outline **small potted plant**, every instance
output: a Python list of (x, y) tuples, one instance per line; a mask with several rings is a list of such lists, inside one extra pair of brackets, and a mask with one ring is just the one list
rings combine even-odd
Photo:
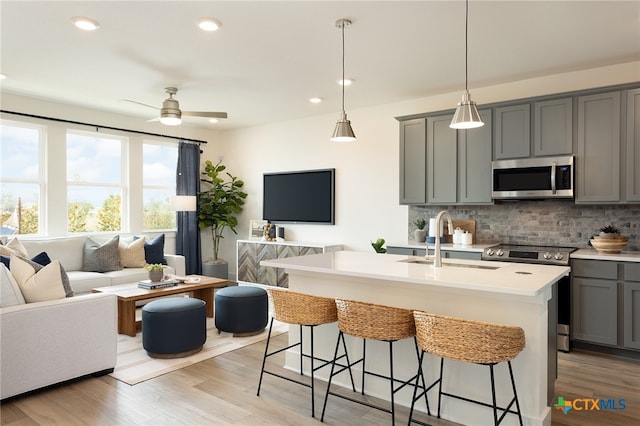
[(385, 240), (382, 238), (378, 238), (375, 242), (371, 242), (372, 247), (373, 247), (376, 252), (377, 253), (382, 254), (386, 253), (386, 249), (382, 246), (385, 244)]
[(607, 238), (612, 238), (620, 236), (620, 230), (616, 227), (612, 225), (608, 225), (599, 229), (600, 234), (599, 235), (600, 237)]
[(417, 242), (421, 242), (421, 243), (425, 242), (427, 232), (425, 228), (426, 226), (426, 220), (423, 218), (418, 218), (413, 222), (416, 228), (414, 232), (414, 238)]
[(153, 282), (157, 282), (161, 281), (164, 275), (164, 265), (162, 264), (157, 263), (155, 264), (149, 264), (145, 266), (145, 271), (146, 269), (149, 273), (149, 279)]

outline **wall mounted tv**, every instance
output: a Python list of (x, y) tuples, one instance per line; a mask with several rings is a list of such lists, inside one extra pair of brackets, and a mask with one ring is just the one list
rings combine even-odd
[(328, 169), (270, 173), (265, 173), (263, 179), (263, 219), (271, 222), (335, 224), (335, 169)]

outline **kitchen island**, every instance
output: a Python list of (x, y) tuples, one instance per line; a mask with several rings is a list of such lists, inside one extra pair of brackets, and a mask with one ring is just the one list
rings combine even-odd
[[(526, 332), (526, 347), (512, 363), (525, 425), (550, 425), (555, 371), (555, 325), (554, 284), (570, 271), (569, 267), (451, 259), (443, 260), (443, 268), (434, 268), (421, 257), (340, 251), (329, 253), (260, 262), (262, 266), (284, 268), (289, 275), (289, 289), (296, 291), (326, 297), (350, 299), (465, 318), (521, 326)], [(488, 368), (449, 361), (445, 370), (445, 390), (476, 399), (491, 400)], [(441, 414), (443, 418), (465, 424), (486, 424), (492, 420), (491, 409), (450, 398), (443, 398)], [(415, 372), (417, 362), (412, 340), (400, 341), (394, 352), (394, 368), (399, 377), (411, 377)], [(332, 358), (337, 332), (337, 325), (318, 327), (315, 333), (315, 348), (320, 357)], [(367, 342), (367, 369), (384, 372), (389, 368), (386, 346), (378, 342)], [(508, 398), (510, 386), (506, 364), (497, 367), (496, 379), (499, 406)], [(367, 379), (366, 394), (388, 399), (388, 383), (372, 377)], [(424, 365), (427, 383), (437, 378), (439, 362), (435, 357), (426, 356)], [(349, 353), (361, 353), (361, 339), (348, 339)], [(398, 394), (396, 402), (409, 406), (411, 396), (409, 391)], [(298, 359), (292, 352), (286, 358), (287, 368), (296, 368)], [(517, 417), (509, 415), (502, 424), (517, 424)], [(432, 390), (430, 400), (433, 409), (437, 403), (437, 395)], [(297, 339), (297, 327), (290, 327), (290, 339)], [(326, 379), (328, 371), (320, 370), (315, 376)]]

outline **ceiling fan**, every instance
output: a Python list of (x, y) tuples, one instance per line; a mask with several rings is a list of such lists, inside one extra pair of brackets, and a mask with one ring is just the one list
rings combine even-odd
[(174, 98), (178, 90), (176, 87), (167, 87), (163, 90), (170, 96), (163, 101), (161, 109), (156, 107), (132, 100), (124, 100), (158, 110), (160, 110), (160, 117), (149, 121), (159, 120), (162, 124), (169, 125), (178, 125), (182, 123), (181, 116), (189, 116), (211, 118), (227, 118), (227, 112), (186, 111), (181, 111), (180, 109), (178, 100)]

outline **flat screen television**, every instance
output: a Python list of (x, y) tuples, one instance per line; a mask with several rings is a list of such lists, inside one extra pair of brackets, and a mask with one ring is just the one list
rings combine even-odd
[(272, 222), (325, 224), (335, 224), (335, 169), (327, 169), (269, 173), (263, 174), (263, 219)]

